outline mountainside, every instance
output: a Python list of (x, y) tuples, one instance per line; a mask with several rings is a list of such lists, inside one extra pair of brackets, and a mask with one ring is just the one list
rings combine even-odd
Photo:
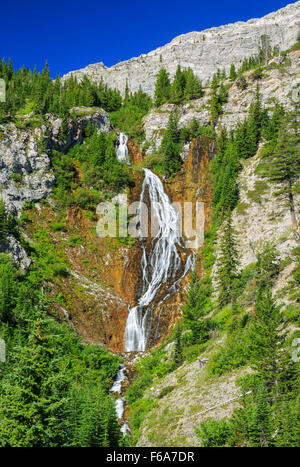
[(298, 446), (300, 442), (299, 353), (300, 325), (300, 136), (299, 132), (300, 50), (299, 23), (300, 1), (265, 17), (184, 35), (158, 50), (107, 69), (103, 64), (92, 65), (71, 75), (51, 81), (48, 65), (40, 74), (24, 68), (15, 72), (11, 62), (0, 61), (0, 75), (7, 87), (7, 101), (0, 104), (0, 337), (7, 345), (7, 360), (0, 359), (0, 446), (174, 447), (215, 446)]
[(156, 76), (162, 66), (172, 75), (175, 74), (177, 66), (191, 67), (197, 76), (205, 83), (210, 79), (217, 69), (224, 69), (228, 72), (231, 64), (240, 65), (245, 58), (256, 56), (261, 52), (266, 59), (276, 49), (280, 51), (289, 49), (295, 42), (300, 32), (300, 2), (299, 1), (259, 19), (253, 19), (246, 22), (241, 22), (197, 32), (193, 32), (181, 35), (172, 40), (169, 44), (136, 58), (125, 61), (108, 68), (102, 62), (90, 65), (83, 69), (73, 71), (65, 75), (64, 79), (69, 78), (71, 74), (79, 80), (85, 75), (96, 82), (102, 80), (112, 88), (117, 88), (123, 95), (127, 82), (131, 92), (137, 92), (140, 85), (143, 91), (153, 95)]

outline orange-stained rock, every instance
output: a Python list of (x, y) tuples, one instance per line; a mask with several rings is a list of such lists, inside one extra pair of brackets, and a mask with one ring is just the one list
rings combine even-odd
[[(141, 294), (142, 279), (141, 262), (141, 248), (138, 240), (131, 243), (113, 238), (101, 238), (96, 235), (96, 225), (97, 219), (81, 209), (72, 207), (68, 209), (63, 233), (54, 231), (50, 228), (52, 222), (58, 222), (61, 214), (50, 207), (41, 207), (40, 211), (31, 210), (32, 222), (28, 224), (26, 233), (32, 239), (37, 228), (46, 228), (49, 239), (59, 257), (62, 257), (70, 272), (69, 276), (57, 278), (47, 283), (48, 291), (53, 300), (53, 311), (62, 319), (68, 319), (87, 342), (105, 345), (114, 351), (122, 352), (124, 348), (124, 335), (128, 309), (136, 303)], [(208, 174), (209, 163), (214, 151), (213, 141), (202, 136), (192, 142), (189, 154), (180, 171), (172, 178), (163, 181), (165, 189), (172, 202), (192, 201), (195, 205), (197, 199), (204, 202), (205, 210), (205, 228), (208, 228), (211, 208), (211, 190)], [(175, 325), (178, 319), (183, 298), (183, 287), (187, 280), (186, 277), (179, 291), (163, 301), (169, 285), (165, 283), (153, 304), (153, 319), (149, 342), (150, 347), (159, 343)], [(133, 184), (128, 197), (128, 202), (139, 201), (144, 172), (136, 167), (132, 167)], [(142, 152), (134, 141), (129, 140), (129, 154), (137, 167), (142, 163)], [(151, 237), (146, 242), (146, 249), (150, 248)], [(198, 255), (198, 267), (200, 272), (201, 262)]]
[(135, 165), (141, 166), (143, 161), (143, 153), (139, 145), (135, 140), (130, 137), (129, 138), (127, 144), (128, 149), (130, 158)]
[[(175, 176), (164, 181), (164, 186), (171, 202), (179, 202), (182, 206), (185, 201), (193, 202), (193, 227), (195, 227), (195, 223), (196, 201), (204, 203), (204, 212), (205, 218), (204, 227), (205, 231), (209, 228), (212, 199), (212, 189), (209, 177), (209, 164), (215, 153), (215, 142), (206, 136), (200, 136), (192, 141), (187, 159), (183, 164), (182, 169)], [(181, 315), (181, 309), (184, 293), (184, 287), (187, 282), (188, 276), (182, 282), (182, 286), (179, 292), (175, 294), (165, 302), (156, 306), (154, 312), (154, 321), (159, 322), (156, 340), (151, 342), (152, 345), (161, 341), (175, 325)], [(199, 249), (196, 252), (196, 266), (200, 277), (202, 271), (201, 258), (201, 253)]]

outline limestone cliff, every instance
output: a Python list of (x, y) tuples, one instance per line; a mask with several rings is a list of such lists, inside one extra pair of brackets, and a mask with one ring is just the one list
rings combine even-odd
[(156, 76), (160, 68), (164, 66), (171, 75), (175, 73), (177, 66), (191, 67), (195, 73), (204, 83), (211, 78), (215, 70), (224, 68), (228, 71), (232, 63), (239, 66), (245, 58), (257, 55), (261, 49), (266, 56), (275, 48), (280, 51), (286, 50), (295, 43), (300, 31), (300, 21), (299, 16), (300, 2), (298, 1), (262, 18), (227, 25), (181, 35), (173, 39), (170, 43), (147, 54), (117, 64), (110, 68), (105, 67), (103, 63), (98, 63), (90, 65), (83, 69), (74, 71), (64, 76), (65, 79), (72, 73), (79, 81), (85, 74), (97, 83), (102, 79), (107, 85), (119, 89), (123, 94), (127, 81), (131, 91), (137, 91), (140, 85), (145, 92), (153, 95)]
[[(296, 50), (289, 53), (283, 58), (278, 56), (273, 58), (268, 65), (263, 67), (263, 75), (259, 81), (253, 80), (253, 70), (244, 74), (246, 85), (245, 89), (240, 88), (237, 81), (233, 82), (228, 79), (223, 83), (228, 86), (228, 101), (223, 105), (222, 113), (219, 117), (218, 124), (218, 129), (222, 125), (229, 129), (234, 127), (239, 120), (243, 121), (247, 114), (255, 95), (257, 83), (258, 83), (262, 102), (265, 107), (269, 110), (273, 109), (276, 102), (280, 103), (286, 108), (290, 108), (298, 98), (300, 82), (300, 51)], [(147, 150), (149, 154), (153, 149), (153, 143), (157, 149), (161, 142), (164, 130), (167, 126), (170, 112), (176, 108), (177, 110), (179, 119), (178, 124), (179, 128), (187, 127), (191, 123), (194, 118), (201, 126), (205, 126), (209, 124), (209, 104), (211, 97), (211, 90), (207, 88), (203, 97), (199, 99), (184, 103), (181, 105), (169, 104), (165, 104), (156, 110), (153, 110), (145, 117), (143, 122), (146, 140), (151, 144)], [(184, 148), (183, 155), (185, 156), (188, 151)]]

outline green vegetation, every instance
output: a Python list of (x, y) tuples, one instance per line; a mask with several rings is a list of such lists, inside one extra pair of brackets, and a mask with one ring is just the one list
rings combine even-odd
[(138, 142), (142, 142), (144, 138), (144, 132), (142, 122), (143, 117), (148, 113), (152, 106), (152, 99), (140, 89), (137, 93), (130, 94), (127, 87), (122, 106), (117, 110), (110, 114), (111, 121), (114, 127), (118, 128), (125, 133), (135, 138)]
[(272, 182), (279, 184), (280, 188), (276, 190), (276, 195), (285, 197), (290, 210), (293, 231), (298, 231), (298, 226), (295, 213), (294, 193), (299, 185), (300, 167), (300, 137), (297, 113), (288, 113), (282, 120), (276, 136), (272, 141), (272, 152), (265, 154), (268, 164), (263, 174)]
[(0, 62), (0, 78), (4, 79), (6, 86), (6, 102), (0, 103), (0, 119), (5, 117), (18, 115), (23, 116), (28, 114), (33, 115), (43, 115), (47, 113), (53, 113), (64, 117), (69, 116), (69, 111), (76, 106), (83, 106), (90, 107), (95, 106), (100, 107), (108, 111), (114, 111), (120, 108), (122, 104), (122, 98), (119, 91), (110, 89), (102, 82), (97, 85), (92, 83), (85, 75), (79, 84), (72, 76), (63, 83), (59, 75), (54, 82), (51, 78), (47, 62), (45, 67), (41, 73), (37, 73), (35, 68), (33, 72), (27, 68), (20, 68), (15, 73), (11, 60), (6, 63), (4, 59)]
[(181, 146), (179, 138), (178, 121), (178, 116), (176, 112), (171, 112), (169, 119), (167, 128), (163, 138), (161, 144), (159, 151), (163, 158), (162, 165), (161, 167), (164, 174), (170, 176), (175, 173), (180, 169), (182, 162), (180, 156)]
[[(196, 432), (204, 446), (238, 446), (261, 447), (280, 446), (291, 447), (299, 445), (300, 435), (299, 426), (299, 393), (298, 389), (300, 372), (299, 363), (293, 362), (291, 358), (291, 350), (286, 332), (288, 322), (272, 299), (270, 289), (261, 282), (257, 294), (255, 314), (251, 321), (249, 336), (251, 343), (251, 351), (247, 356), (245, 363), (250, 364), (255, 373), (242, 379), (241, 383), (243, 392), (252, 392), (243, 399), (243, 407), (235, 410), (232, 417), (228, 420), (210, 420), (201, 423), (200, 427)], [(241, 349), (245, 348), (245, 344)]]
[(200, 81), (194, 73), (191, 68), (181, 70), (181, 68), (178, 64), (178, 66), (172, 83), (167, 72), (164, 68), (161, 68), (155, 84), (155, 101), (156, 108), (165, 103), (173, 103), (178, 104), (184, 101), (196, 99), (202, 97), (203, 93), (202, 89), (202, 85)]
[(0, 245), (5, 241), (8, 235), (11, 235), (18, 239), (20, 238), (19, 228), (18, 223), (16, 219), (12, 214), (7, 212), (4, 201), (0, 198)]
[(232, 225), (231, 213), (229, 212), (226, 217), (224, 223), (224, 228), (222, 234), (220, 246), (220, 257), (218, 261), (217, 277), (218, 287), (218, 300), (220, 308), (236, 299), (234, 287), (237, 276), (238, 258), (238, 254), (235, 245), (235, 237)]
[(189, 285), (187, 290), (185, 303), (182, 309), (183, 317), (183, 322), (186, 328), (192, 332), (188, 336), (188, 344), (204, 343), (208, 338), (208, 333), (211, 326), (209, 321), (204, 318), (211, 310), (212, 306), (211, 298), (212, 286), (210, 278), (203, 278), (200, 282), (196, 271), (192, 271), (191, 277)]
[[(298, 330), (287, 336), (288, 323), (299, 321), (299, 309), (292, 306), (282, 311), (274, 302), (270, 291), (279, 273), (281, 265), (271, 246), (265, 245), (254, 263), (239, 271), (235, 236), (230, 215), (239, 202), (237, 179), (241, 166), (241, 159), (247, 159), (256, 155), (260, 142), (265, 142), (261, 152), (262, 162), (258, 170), (261, 174), (269, 166), (269, 182), (258, 181), (249, 196), (259, 202), (263, 194), (270, 188), (269, 184), (276, 182), (276, 162), (272, 180), (270, 159), (281, 157), (280, 161), (286, 161), (288, 167), (282, 170), (280, 182), (284, 188), (285, 181), (293, 179), (293, 192), (297, 191), (299, 153), (296, 148), (299, 144), (291, 117), (285, 125), (285, 114), (282, 107), (276, 104), (271, 116), (262, 106), (258, 87), (248, 117), (228, 134), (224, 128), (217, 139), (218, 154), (211, 164), (211, 175), (213, 182), (213, 210), (210, 230), (205, 233), (205, 244), (201, 251), (204, 274), (200, 281), (196, 272), (192, 273), (182, 310), (183, 318), (175, 328), (172, 336), (158, 349), (152, 350), (147, 358), (141, 359), (137, 367), (138, 375), (128, 392), (132, 424), (135, 428), (133, 442), (138, 436), (138, 430), (148, 413), (159, 404), (160, 395), (151, 398), (149, 388), (186, 361), (193, 361), (213, 345), (214, 350), (207, 365), (208, 377), (216, 378), (234, 370), (250, 365), (254, 373), (241, 380), (242, 392), (252, 391), (241, 400), (242, 408), (235, 411), (231, 419), (205, 421), (195, 430), (204, 446), (293, 446), (299, 444), (299, 399), (297, 388), (299, 381), (299, 364), (291, 360), (293, 338), (299, 335)], [(217, 232), (221, 232), (218, 259), (216, 264), (215, 277), (218, 283), (218, 298), (213, 300), (210, 274), (215, 260), (215, 246)], [(295, 249), (293, 255), (296, 266), (290, 287), (291, 297), (296, 297), (299, 289), (299, 251)], [(283, 131), (285, 127), (285, 149), (277, 156), (279, 136)], [(219, 93), (221, 77), (213, 80), (212, 89)], [(182, 140), (189, 138), (193, 131), (185, 129), (180, 133)], [(160, 392), (167, 395), (173, 388), (168, 386)], [(164, 370), (156, 373), (157, 360)], [(149, 424), (154, 416), (149, 415)], [(173, 347), (166, 346), (169, 341)], [(218, 338), (220, 343), (213, 342)]]
[[(262, 62), (271, 55), (266, 38), (262, 38), (263, 48), (258, 57), (245, 60), (238, 71), (232, 64), (228, 82), (224, 71), (218, 71), (210, 82), (209, 125), (203, 128), (195, 118), (188, 127), (179, 130), (177, 105), (203, 96), (201, 83), (190, 68), (183, 71), (179, 65), (172, 81), (163, 67), (158, 74), (155, 89), (154, 105), (175, 104), (159, 148), (145, 158), (144, 165), (170, 178), (183, 166), (180, 156), (183, 144), (202, 134), (217, 139), (217, 155), (210, 164), (210, 175), (213, 186), (213, 203), (210, 229), (205, 234), (205, 244), (201, 251), (203, 269), (201, 280), (193, 270), (185, 293), (181, 320), (165, 342), (136, 363), (137, 375), (125, 394), (130, 407), (130, 422), (133, 433), (131, 444), (135, 443), (146, 415), (178, 387), (172, 384), (163, 388), (154, 396), (150, 387), (187, 361), (191, 362), (213, 347), (206, 369), (207, 377), (216, 378), (236, 369), (250, 366), (253, 372), (239, 381), (245, 395), (230, 419), (204, 421), (196, 431), (203, 446), (298, 446), (300, 438), (299, 364), (291, 359), (293, 338), (299, 337), (299, 319), (300, 251), (298, 246), (292, 250), (291, 257), (280, 263), (271, 246), (265, 245), (255, 261), (240, 271), (235, 235), (232, 223), (232, 211), (236, 208), (245, 213), (248, 204), (239, 202), (237, 179), (242, 166), (241, 161), (253, 157), (263, 141), (260, 153), (261, 161), (255, 172), (266, 177), (267, 181), (256, 181), (254, 189), (248, 192), (249, 201), (261, 202), (263, 194), (274, 184), (278, 185), (277, 195), (285, 198), (291, 214), (293, 230), (297, 239), (298, 224), (295, 215), (294, 196), (299, 190), (300, 163), (298, 123), (296, 113), (286, 113), (278, 103), (271, 114), (262, 106), (259, 85), (248, 116), (229, 133), (223, 127), (216, 138), (216, 126), (233, 80), (240, 89), (246, 89), (247, 82), (243, 74), (250, 70), (249, 78), (258, 82), (263, 76)], [(130, 170), (118, 161), (115, 154), (116, 133), (100, 134), (90, 125), (85, 131), (85, 141), (65, 154), (53, 151), (51, 161), (56, 180), (53, 195), (58, 216), (48, 222), (48, 227), (36, 227), (31, 247), (26, 246), (34, 262), (27, 273), (19, 271), (7, 256), (0, 254), (0, 336), (7, 344), (7, 361), (0, 364), (0, 447), (64, 446), (113, 447), (123, 444), (116, 418), (114, 400), (109, 393), (109, 388), (121, 361), (100, 346), (84, 345), (67, 324), (58, 324), (51, 314), (51, 305), (46, 297), (49, 282), (59, 286), (70, 274), (70, 263), (62, 246), (53, 240), (56, 234), (63, 237), (66, 226), (65, 208), (76, 207), (86, 211), (87, 218), (94, 220), (93, 213), (96, 205), (132, 185)], [(144, 139), (142, 121), (154, 103), (141, 89), (132, 95), (126, 85), (124, 100), (118, 91), (110, 89), (102, 83), (95, 85), (85, 76), (79, 84), (72, 76), (63, 83), (59, 77), (52, 83), (47, 63), (41, 74), (24, 68), (14, 72), (11, 61), (0, 63), (0, 78), (4, 78), (7, 86), (7, 101), (0, 104), (0, 120), (13, 119), (19, 128), (36, 128), (42, 125), (42, 116), (48, 112), (61, 115), (64, 127), (76, 106), (101, 107), (109, 112), (113, 125), (141, 143)], [(25, 209), (19, 222), (8, 212), (0, 199), (0, 245), (11, 235), (23, 242), (18, 226), (30, 222)], [(295, 264), (292, 280), (285, 289), (293, 303), (281, 310), (271, 292), (279, 273), (291, 263)], [(131, 247), (136, 241), (130, 237), (117, 239), (115, 247)], [(77, 232), (65, 242), (71, 248), (83, 243)], [(56, 290), (54, 300), (63, 306), (65, 296)], [(214, 266), (217, 297), (213, 295), (211, 274)], [(12, 178), (17, 185), (23, 183), (22, 174), (15, 173)], [(89, 259), (81, 259), (81, 265), (89, 265)], [(217, 232), (220, 237), (216, 256)]]
[(120, 435), (115, 413), (114, 401), (108, 393), (111, 382), (119, 366), (119, 359), (111, 355), (102, 347), (90, 345), (84, 346), (68, 325), (58, 323), (48, 315), (48, 305), (37, 270), (33, 269), (25, 275), (18, 272), (5, 255), (0, 255), (0, 307), (1, 313), (0, 336), (5, 340), (7, 359), (5, 363), (0, 363), (1, 378), (0, 383), (0, 447), (114, 446), (118, 446)]
[(56, 187), (54, 191), (54, 195), (55, 199), (59, 205), (64, 207), (72, 205), (76, 205), (84, 209), (94, 209), (100, 201), (111, 197), (130, 184), (131, 180), (128, 169), (125, 165), (119, 162), (115, 153), (115, 144), (116, 134), (105, 135), (104, 133), (97, 134), (96, 129), (90, 136), (86, 138), (84, 144), (75, 146), (67, 155), (54, 151), (52, 155), (52, 164), (56, 180)]

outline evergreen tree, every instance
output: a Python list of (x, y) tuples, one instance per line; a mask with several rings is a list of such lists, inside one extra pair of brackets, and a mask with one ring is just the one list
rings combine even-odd
[(173, 360), (175, 367), (176, 367), (180, 366), (183, 362), (183, 357), (182, 338), (182, 330), (180, 325), (178, 324), (176, 328), (174, 337), (175, 342), (173, 356)]
[(256, 302), (255, 313), (251, 330), (252, 348), (252, 366), (256, 371), (266, 386), (269, 394), (273, 403), (278, 402), (278, 397), (290, 368), (289, 357), (286, 350), (286, 323), (283, 315), (280, 311), (280, 308), (274, 304), (270, 289), (261, 283), (258, 290)]
[(255, 396), (254, 408), (251, 414), (249, 422), (249, 439), (251, 447), (270, 447), (272, 444), (272, 433), (273, 429), (272, 416), (272, 412), (270, 404), (268, 400), (268, 396), (266, 388), (264, 383), (260, 383), (257, 389), (257, 393)]
[(264, 174), (267, 177), (273, 182), (280, 185), (280, 188), (275, 192), (278, 196), (283, 195), (286, 199), (290, 210), (292, 229), (297, 237), (298, 225), (295, 213), (294, 196), (295, 187), (300, 175), (300, 134), (298, 130), (298, 122), (296, 114), (289, 114), (284, 119), (279, 131), (277, 143), (275, 148), (273, 154), (269, 155), (268, 164)]
[(232, 81), (233, 81), (237, 78), (237, 74), (235, 69), (235, 65), (233, 64), (232, 63), (230, 70), (230, 76), (229, 76)]
[(211, 303), (210, 298), (212, 291), (211, 279), (207, 278), (203, 278), (200, 283), (195, 269), (191, 274), (191, 279), (186, 294), (186, 301), (182, 309), (183, 317), (183, 321), (187, 327), (192, 331), (192, 342), (200, 342), (208, 338), (208, 321), (204, 319), (204, 316), (208, 314), (211, 308)]
[[(66, 419), (65, 414), (66, 401), (65, 396), (66, 382), (64, 376), (59, 373), (58, 362), (51, 341), (51, 337), (47, 335), (44, 313), (36, 308), (31, 316), (32, 320), (30, 324), (31, 329), (27, 345), (23, 346), (19, 354), (19, 364), (16, 372), (12, 373), (5, 382), (3, 395), (0, 400), (1, 417), (0, 422), (0, 446), (5, 447), (49, 447), (53, 445), (63, 445)], [(44, 308), (41, 297), (40, 309)], [(59, 400), (54, 396), (58, 394)]]
[(210, 108), (209, 112), (210, 116), (210, 122), (215, 126), (217, 122), (219, 116), (222, 112), (222, 107), (219, 98), (215, 89), (213, 87), (212, 96), (210, 102)]
[(194, 74), (191, 68), (188, 68), (184, 73), (185, 79), (184, 98), (189, 100), (196, 99), (201, 97), (203, 93), (202, 90), (202, 85), (200, 81)]
[(231, 213), (229, 212), (226, 216), (220, 246), (220, 256), (218, 260), (217, 278), (218, 284), (218, 298), (219, 306), (222, 307), (231, 301), (233, 297), (235, 281), (238, 275), (237, 273), (238, 261), (238, 255), (235, 244), (235, 235), (232, 226), (232, 222)]
[(181, 69), (180, 65), (178, 65), (173, 82), (170, 89), (170, 98), (171, 102), (178, 103), (180, 103), (183, 99), (186, 81), (185, 74)]
[(155, 106), (158, 107), (168, 101), (170, 97), (170, 81), (169, 76), (165, 68), (161, 68), (161, 70), (159, 71), (155, 85), (154, 100)]
[(163, 168), (167, 175), (171, 175), (179, 170), (182, 162), (180, 156), (179, 130), (178, 129), (178, 117), (177, 112), (171, 112), (169, 119), (167, 128), (162, 141), (159, 151), (164, 156), (163, 164)]

